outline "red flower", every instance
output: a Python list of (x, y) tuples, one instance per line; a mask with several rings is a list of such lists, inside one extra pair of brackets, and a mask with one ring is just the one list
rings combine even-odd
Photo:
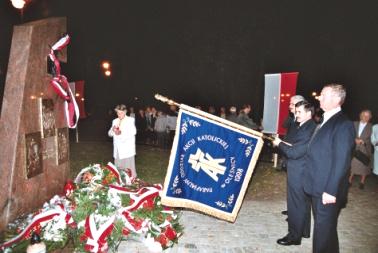
[(176, 238), (177, 234), (175, 230), (170, 226), (167, 226), (167, 227), (164, 234), (165, 234), (166, 237), (170, 240), (174, 240)]
[(65, 185), (64, 188), (64, 195), (68, 197), (69, 196), (70, 196), (75, 189), (75, 185), (72, 180), (68, 180)]
[(126, 168), (126, 170), (125, 170), (127, 175), (130, 177), (132, 177), (132, 173), (130, 168)]
[(67, 225), (73, 229), (76, 229), (77, 228), (77, 224), (74, 222), (70, 223)]
[(151, 198), (147, 199), (145, 202), (144, 200), (143, 207), (144, 208), (145, 208), (149, 210), (153, 210), (154, 208), (154, 202), (153, 198)]
[(87, 241), (87, 239), (88, 237), (84, 234), (80, 236), (80, 241), (82, 242)]
[(122, 233), (123, 235), (128, 236), (130, 234), (130, 230), (126, 229), (128, 228), (123, 228)]
[(159, 242), (162, 246), (162, 247), (166, 247), (169, 240), (168, 239), (164, 234), (160, 234), (155, 240)]
[(90, 172), (88, 171), (84, 173), (82, 177), (83, 184), (84, 183), (88, 183), (92, 180), (93, 176), (94, 175)]
[(138, 230), (137, 231), (141, 229), (143, 221), (141, 220), (135, 220), (131, 219), (130, 221), (129, 219), (130, 224), (136, 229), (134, 230)]
[(75, 202), (71, 202), (71, 209), (74, 210), (76, 209), (77, 205)]

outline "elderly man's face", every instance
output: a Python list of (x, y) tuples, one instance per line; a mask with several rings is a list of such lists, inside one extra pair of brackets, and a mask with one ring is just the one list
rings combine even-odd
[(293, 96), (290, 100), (289, 107), (290, 112), (294, 114), (295, 114), (295, 104), (299, 102), (299, 100), (294, 98)]
[(340, 98), (336, 95), (331, 87), (325, 87), (321, 92), (319, 99), (321, 109), (322, 109), (326, 112), (336, 108), (339, 106), (340, 106)]

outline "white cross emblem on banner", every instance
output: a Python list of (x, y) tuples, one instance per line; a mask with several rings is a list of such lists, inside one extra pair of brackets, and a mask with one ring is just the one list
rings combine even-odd
[(202, 152), (198, 147), (195, 155), (191, 154), (188, 161), (192, 166), (193, 169), (198, 172), (200, 168), (214, 180), (218, 183), (218, 178), (217, 174), (219, 174), (224, 175), (226, 168), (225, 166), (220, 165), (220, 164), (225, 162), (225, 158), (215, 159), (213, 158), (207, 153)]

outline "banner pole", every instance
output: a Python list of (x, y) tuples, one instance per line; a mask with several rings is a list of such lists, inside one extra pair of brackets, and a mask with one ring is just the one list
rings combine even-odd
[[(159, 100), (160, 101), (169, 105), (174, 105), (191, 112), (195, 113), (204, 117), (207, 118), (214, 120), (218, 122), (239, 130), (262, 138), (271, 141), (275, 140), (274, 139), (273, 137), (265, 135), (262, 133), (243, 126), (235, 123), (213, 115), (205, 112), (198, 109), (193, 108), (184, 104), (177, 103), (177, 102), (173, 100), (159, 94), (155, 94), (155, 99)], [(287, 143), (285, 144), (287, 144), (291, 146), (291, 144)]]

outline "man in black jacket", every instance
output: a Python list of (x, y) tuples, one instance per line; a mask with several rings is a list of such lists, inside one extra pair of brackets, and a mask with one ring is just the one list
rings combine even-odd
[[(303, 96), (299, 95), (295, 95), (290, 98), (289, 107), (289, 114), (287, 118), (285, 120), (282, 126), (287, 130), (286, 134), (283, 139), (284, 141), (291, 142), (291, 138), (295, 135), (298, 128), (298, 123), (296, 122), (295, 109), (295, 105), (300, 102), (305, 100)], [(286, 158), (284, 154), (283, 153), (282, 162), (282, 170), (286, 170), (286, 166), (287, 166), (286, 162)]]
[(296, 120), (299, 124), (296, 128), (295, 134), (291, 136), (291, 145), (289, 145), (277, 138), (272, 143), (281, 150), (287, 159), (287, 196), (289, 233), (284, 237), (276, 241), (278, 244), (287, 246), (292, 245), (297, 245), (301, 244), (301, 240), (306, 227), (308, 236), (309, 234), (311, 217), (310, 200), (303, 190), (303, 173), (305, 169), (306, 154), (307, 146), (315, 129), (316, 124), (312, 119), (314, 109), (312, 105), (304, 100), (295, 105), (295, 112)]
[(341, 108), (346, 96), (345, 88), (342, 85), (336, 84), (325, 85), (319, 97), (320, 105), (324, 112), (323, 121), (316, 129), (309, 143), (306, 156), (306, 167), (303, 180), (305, 192), (311, 196), (314, 215), (313, 252), (318, 253), (339, 253), (339, 248), (337, 230), (337, 222), (340, 211), (346, 204), (348, 188), (348, 174), (351, 162), (351, 156), (354, 145), (355, 133), (353, 123), (342, 113)]

